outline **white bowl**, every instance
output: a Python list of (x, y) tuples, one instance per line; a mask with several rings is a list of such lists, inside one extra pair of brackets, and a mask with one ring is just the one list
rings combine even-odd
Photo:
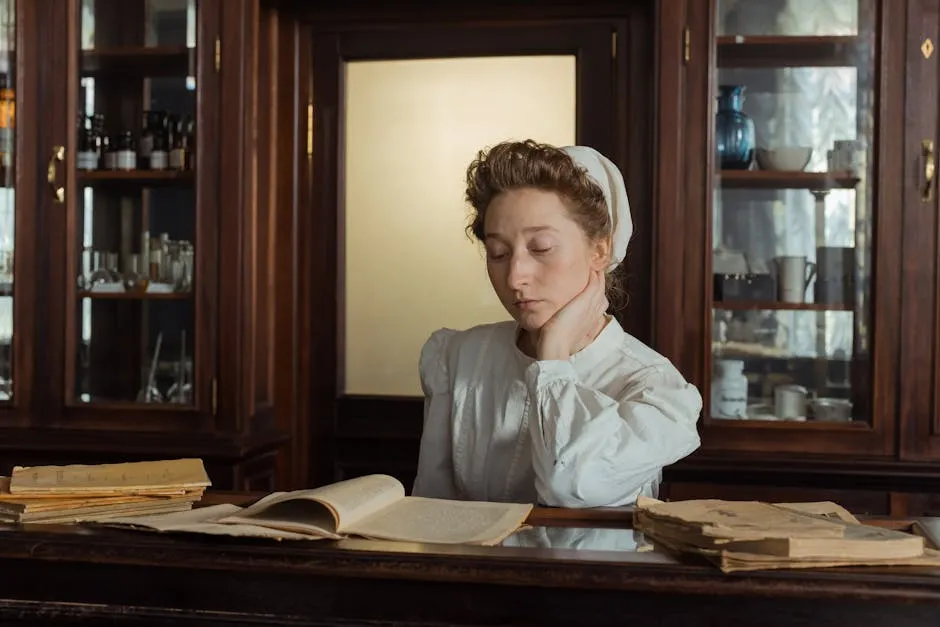
[(783, 147), (772, 149), (765, 149), (761, 148), (757, 149), (757, 161), (762, 170), (776, 171), (802, 171), (809, 163), (812, 153), (812, 147), (796, 146), (798, 147)]

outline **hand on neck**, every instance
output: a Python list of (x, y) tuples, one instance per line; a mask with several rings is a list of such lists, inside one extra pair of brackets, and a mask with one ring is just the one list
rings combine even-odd
[(528, 356), (541, 361), (550, 360), (565, 360), (589, 346), (600, 334), (610, 318), (605, 313), (597, 321), (592, 329), (575, 343), (566, 347), (555, 347), (540, 345), (540, 330), (527, 330), (520, 337), (518, 343), (519, 348)]

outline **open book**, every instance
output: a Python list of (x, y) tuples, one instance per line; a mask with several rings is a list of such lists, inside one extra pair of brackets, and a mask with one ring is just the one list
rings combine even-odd
[(532, 509), (532, 504), (457, 501), (405, 496), (405, 489), (397, 479), (386, 475), (368, 475), (313, 489), (273, 493), (244, 508), (228, 504), (199, 508), (188, 512), (110, 519), (106, 523), (165, 532), (186, 532), (222, 535), (265, 537), (279, 539), (339, 539), (351, 535), (376, 539), (432, 543), (495, 545), (520, 527)]

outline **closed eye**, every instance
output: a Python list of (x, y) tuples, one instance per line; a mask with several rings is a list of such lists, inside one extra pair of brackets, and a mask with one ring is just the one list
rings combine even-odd
[(549, 248), (544, 248), (532, 249), (532, 252), (539, 254), (545, 254), (550, 252), (554, 249), (551, 247), (547, 247)]

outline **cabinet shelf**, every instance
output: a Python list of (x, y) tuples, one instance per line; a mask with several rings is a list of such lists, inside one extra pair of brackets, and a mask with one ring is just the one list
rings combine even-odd
[(192, 292), (186, 292), (155, 293), (139, 292), (101, 292), (79, 291), (77, 297), (99, 300), (133, 300), (137, 301), (150, 300), (189, 300), (192, 296)]
[(709, 416), (706, 420), (706, 424), (709, 428), (724, 427), (736, 429), (785, 429), (808, 430), (829, 430), (844, 431), (867, 430), (871, 429), (871, 425), (863, 420), (855, 420), (847, 422), (843, 422), (812, 420), (801, 421), (791, 420), (730, 419), (716, 418)]
[(119, 184), (124, 185), (160, 186), (190, 184), (194, 179), (194, 173), (190, 171), (164, 170), (101, 170), (97, 171), (79, 171), (78, 180), (80, 184), (86, 186), (109, 185)]
[(168, 46), (142, 47), (123, 47), (105, 48), (81, 51), (81, 72), (83, 76), (117, 75), (143, 77), (163, 77), (195, 75), (195, 49), (184, 46)]
[(814, 191), (837, 189), (852, 189), (857, 185), (860, 179), (849, 172), (815, 172), (793, 171), (737, 170), (720, 170), (721, 187), (726, 188), (749, 189), (804, 189)]
[(793, 67), (822, 67), (855, 66), (870, 59), (870, 55), (862, 49), (864, 40), (856, 36), (738, 36), (732, 35), (717, 37), (717, 61), (719, 67), (754, 68)]
[(724, 310), (781, 310), (804, 311), (852, 311), (853, 307), (848, 304), (843, 304), (793, 303), (773, 301), (713, 301), (713, 309)]

